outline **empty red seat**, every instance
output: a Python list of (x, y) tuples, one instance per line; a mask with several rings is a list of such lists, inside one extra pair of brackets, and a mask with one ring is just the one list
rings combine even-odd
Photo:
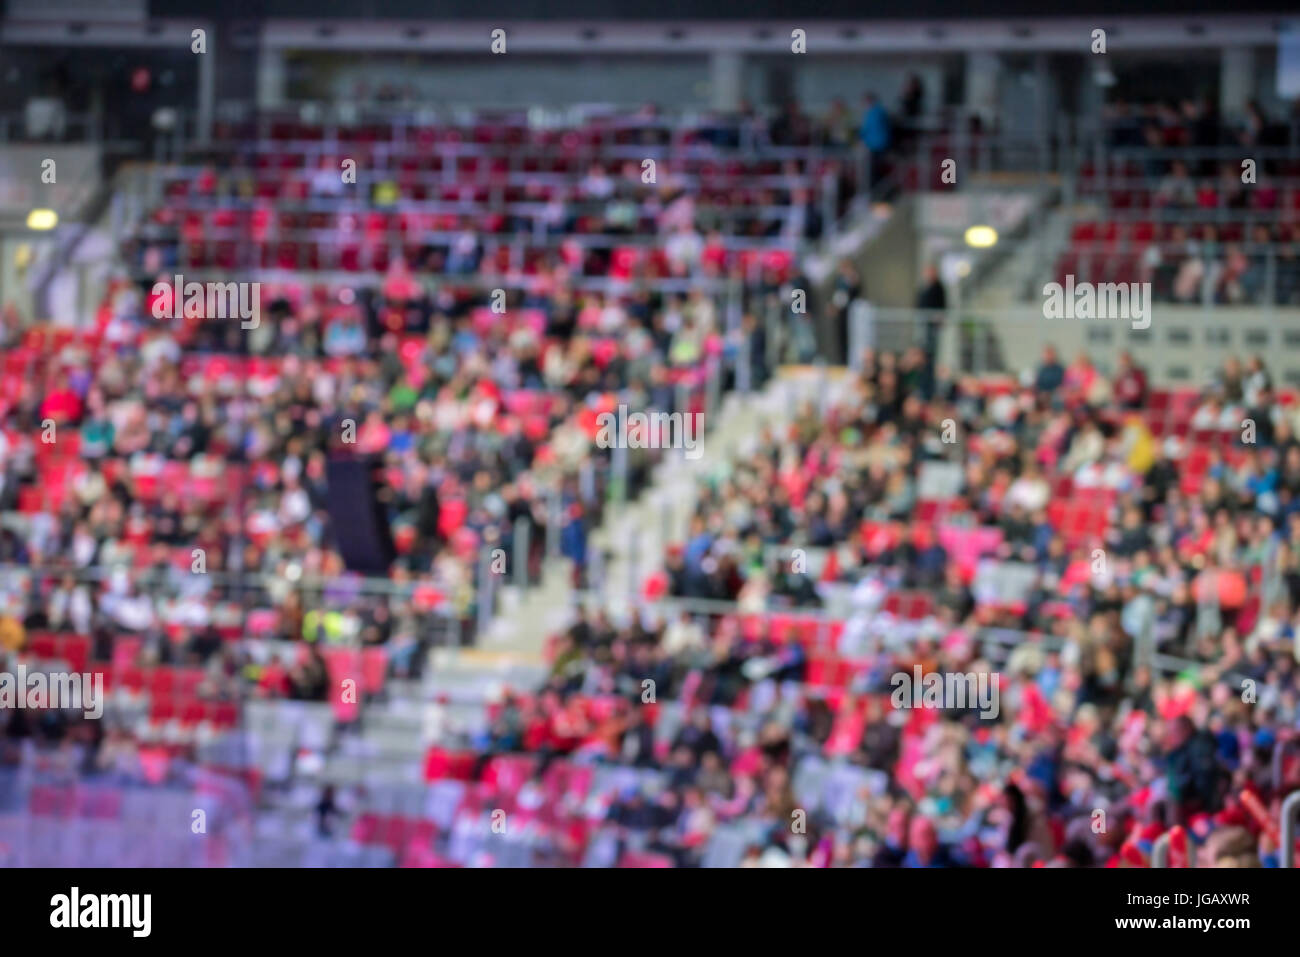
[(160, 697), (156, 696), (151, 698), (149, 714), (151, 723), (159, 724), (168, 722), (177, 718), (177, 708), (175, 702), (169, 697)]
[(381, 646), (363, 649), (361, 662), (362, 678), (362, 685), (367, 693), (373, 693), (382, 690), (387, 672), (388, 661), (387, 650)]
[(220, 728), (232, 728), (237, 726), (239, 717), (237, 704), (230, 702), (215, 702), (213, 708), (210, 720)]
[(71, 788), (63, 787), (34, 785), (28, 796), (28, 806), (31, 813), (38, 816), (67, 817), (72, 813), (76, 805), (74, 793)]
[(157, 667), (148, 676), (148, 687), (150, 695), (154, 697), (166, 697), (172, 695), (175, 689), (175, 675), (171, 668), (164, 667)]
[(674, 864), (671, 858), (665, 855), (656, 853), (627, 851), (623, 854), (618, 866), (622, 868), (672, 868)]
[(54, 635), (43, 632), (34, 632), (28, 638), (28, 650), (36, 657), (42, 659), (51, 659), (57, 657), (58, 651), (58, 644)]
[(61, 636), (59, 656), (68, 663), (69, 669), (74, 672), (81, 673), (86, 671), (91, 652), (91, 641), (88, 636), (70, 635)]
[(117, 667), (115, 678), (118, 684), (129, 692), (136, 694), (142, 693), (146, 686), (147, 677), (143, 669), (133, 666)]
[(196, 698), (184, 698), (180, 700), (178, 708), (180, 721), (184, 725), (191, 726), (196, 725), (207, 719), (208, 713), (206, 703)]

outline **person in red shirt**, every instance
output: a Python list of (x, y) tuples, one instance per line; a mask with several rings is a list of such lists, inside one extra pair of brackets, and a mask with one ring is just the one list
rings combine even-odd
[(1134, 361), (1130, 353), (1126, 351), (1119, 356), (1114, 391), (1115, 397), (1122, 409), (1138, 409), (1144, 406), (1147, 398), (1148, 388), (1146, 373)]
[(69, 387), (66, 376), (62, 376), (58, 386), (47, 394), (40, 407), (41, 420), (51, 419), (57, 424), (74, 424), (80, 421), (83, 409), (82, 399)]

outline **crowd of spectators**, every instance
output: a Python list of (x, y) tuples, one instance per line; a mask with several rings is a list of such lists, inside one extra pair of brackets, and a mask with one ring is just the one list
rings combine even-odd
[(1225, 121), (1210, 100), (1187, 99), (1180, 102), (1141, 104), (1120, 100), (1109, 105), (1103, 118), (1109, 155), (1099, 164), (1085, 163), (1081, 171), (1081, 190), (1102, 205), (1102, 221), (1076, 224), (1068, 270), (1095, 281), (1138, 281), (1151, 283), (1153, 298), (1164, 302), (1293, 305), (1300, 303), (1300, 249), (1293, 219), (1298, 193), (1295, 186), (1300, 169), (1286, 150), (1296, 136), (1295, 124), (1270, 118), (1256, 101), (1249, 103), (1239, 118)]
[[(850, 392), (760, 436), (756, 451), (709, 474), (687, 540), (667, 557), (666, 594), (735, 602), (736, 614), (686, 613), (615, 620), (586, 613), (554, 643), (550, 680), (534, 694), (508, 694), (479, 749), (479, 773), (495, 754), (540, 754), (539, 780), (554, 759), (654, 769), (670, 783), (654, 795), (629, 786), (608, 806), (605, 823), (631, 845), (690, 867), (701, 863), (715, 831), (743, 824), (753, 836), (743, 866), (1144, 866), (1155, 838), (1178, 824), (1201, 864), (1275, 866), (1277, 805), (1297, 782), (1288, 749), (1297, 726), (1300, 577), (1300, 453), (1296, 404), (1277, 394), (1263, 359), (1229, 360), (1209, 387), (1171, 411), (1128, 356), (1107, 376), (1083, 356), (1067, 364), (1051, 351), (1017, 383), (958, 377), (914, 351), (866, 354)], [(3, 623), (7, 648), (21, 647), (24, 627), (88, 630), (109, 646), (123, 634), (146, 635), (150, 661), (206, 665), (213, 694), (231, 694), (241, 678), (284, 696), (320, 699), (327, 681), (317, 648), (344, 631), (390, 650), (396, 674), (417, 673), (428, 610), (416, 601), (352, 598), (339, 613), (303, 606), (294, 588), (281, 593), (272, 638), (323, 637), (299, 666), (270, 678), (209, 633), (202, 616), (204, 584), (181, 596), (186, 628), (163, 630), (128, 573), (100, 589), (74, 578), (77, 564), (113, 564), (128, 526), (154, 549), (205, 542), (212, 567), (252, 568), (289, 581), (292, 565), (334, 571), (319, 507), (314, 530), (291, 504), (296, 492), (313, 504), (312, 432), (287, 427), (278, 460), (302, 459), (302, 475), (271, 468), (244, 495), (262, 506), (212, 522), (201, 504), (165, 494), (147, 503), (99, 473), (35, 538), (7, 537), (8, 561), (23, 565), (71, 555), (67, 579), (35, 575), (21, 614)], [(81, 453), (100, 465), (114, 454), (182, 455), (224, 440), (234, 462), (264, 465), (233, 435), (243, 397), (197, 375), (183, 380), (156, 358), (149, 376), (125, 378), (124, 369), (168, 353), (170, 334), (143, 320), (140, 296), (127, 289), (112, 311), (114, 354), (76, 387), (13, 411), (81, 426)], [(327, 372), (321, 337), (301, 332), (308, 310), (290, 303), (276, 328), (285, 329), (284, 401), (246, 424), (339, 414), (328, 395), (364, 395), (383, 373), (317, 385)], [(891, 676), (923, 672), (996, 674), (999, 715), (893, 707)], [(824, 628), (809, 642), (773, 626), (749, 633), (743, 619), (836, 606), (847, 598), (830, 653)], [(850, 801), (825, 804), (806, 780), (828, 761), (856, 769)], [(1096, 496), (1104, 521), (1075, 534), (1052, 509), (1058, 498)], [(399, 577), (437, 570), (447, 544), (434, 537), (406, 554)], [(685, 715), (680, 728), (661, 741), (645, 681)], [(952, 525), (992, 533), (974, 557), (944, 536)], [(924, 613), (899, 616), (885, 601), (894, 592), (928, 595)], [(131, 431), (131, 414), (110, 412), (121, 401), (176, 427)], [(17, 448), (7, 459), (7, 489), (32, 478)], [(389, 395), (402, 373), (371, 399), (391, 434)], [(98, 750), (110, 764), (129, 743), (115, 732)], [(997, 572), (1028, 568), (1029, 577), (1010, 595)], [(791, 565), (793, 548), (824, 557), (816, 571)], [(97, 450), (89, 414), (98, 408), (106, 426)], [(261, 511), (267, 524), (259, 536), (238, 527)], [(605, 696), (616, 704), (593, 717), (584, 704)], [(430, 367), (449, 382), (466, 369)], [(61, 371), (74, 384), (81, 368), (74, 360)], [(458, 472), (437, 457), (420, 467)], [(943, 440), (948, 419), (960, 440)], [(1152, 651), (1180, 665), (1153, 664)]]
[(1153, 298), (1158, 301), (1197, 304), (1208, 301), (1221, 305), (1270, 303), (1283, 306), (1300, 304), (1300, 245), (1292, 240), (1290, 230), (1260, 223), (1253, 226), (1241, 241), (1221, 241), (1218, 229), (1212, 225), (1197, 227), (1175, 224), (1170, 227), (1168, 238), (1164, 243), (1153, 243), (1142, 250), (1137, 274), (1141, 281), (1151, 283)]
[[(165, 200), (138, 229), (144, 242), (126, 250), (127, 259), (147, 274), (160, 268), (382, 271), (399, 255), (419, 273), (454, 276), (534, 271), (561, 263), (578, 277), (630, 278), (624, 272), (681, 280), (725, 276), (740, 253), (818, 240), (860, 187), (858, 164), (833, 130), (845, 108), (834, 106), (826, 123), (812, 122), (792, 103), (770, 123), (747, 106), (739, 115), (695, 121), (664, 120), (648, 110), (607, 125), (598, 119), (564, 128), (538, 128), (519, 121), (412, 130), (407, 141), (390, 142), (366, 127), (338, 130), (290, 123), (266, 133), (229, 129), (227, 138), (160, 173)], [(873, 128), (867, 148), (881, 155), (894, 145), (889, 118), (879, 109), (864, 111), (862, 131)], [(357, 165), (351, 182), (339, 172), (346, 160)]]
[[(692, 867), (722, 826), (756, 825), (746, 866), (1123, 866), (1147, 863), (1153, 839), (1177, 824), (1206, 864), (1275, 865), (1277, 805), (1299, 781), (1288, 751), (1300, 716), (1300, 406), (1275, 389), (1263, 359), (1229, 360), (1213, 383), (1174, 409), (1128, 355), (1110, 375), (1082, 356), (1066, 364), (1049, 348), (1037, 368), (1010, 382), (956, 375), (921, 348), (865, 355), (848, 391), (759, 434), (755, 450), (707, 472), (687, 539), (665, 556), (667, 597), (734, 602), (736, 614), (583, 615), (555, 642), (545, 687), (506, 695), (479, 747), (476, 776), (498, 755), (539, 754), (538, 779), (556, 759), (663, 771), (670, 785), (653, 796), (630, 787), (608, 807), (604, 821), (636, 845)], [(730, 324), (711, 294), (582, 290), (564, 265), (542, 261), (501, 314), (479, 289), (421, 282), (423, 270), (467, 276), (484, 268), (474, 231), (464, 241), (391, 266), (380, 290), (267, 284), (261, 325), (151, 319), (152, 284), (176, 264), (165, 245), (137, 249), (143, 282), (118, 286), (92, 329), (51, 347), (6, 312), (3, 331), (8, 376), (0, 454), (0, 545), (3, 651), (22, 652), (27, 633), (47, 629), (94, 635), (100, 661), (125, 637), (141, 638), (141, 661), (202, 667), (213, 696), (237, 696), (244, 681), (266, 693), (322, 701), (328, 682), (323, 647), (352, 637), (385, 650), (392, 673), (417, 676), (437, 613), (472, 617), (482, 550), (531, 524), (530, 577), (550, 532), (584, 584), (588, 533), (610, 488), (609, 458), (594, 446), (591, 421), (612, 399), (662, 410), (698, 393), (710, 358), (767, 353), (752, 309)], [(376, 462), (399, 550), (389, 596), (310, 592), (296, 582), (346, 578), (328, 504), (327, 461), (342, 455)], [(839, 103), (821, 125), (790, 109), (765, 129), (773, 145), (857, 142), (885, 156), (924, 107), (915, 82), (894, 119), (869, 95), (857, 120)], [(890, 677), (912, 672), (997, 673), (999, 715), (893, 707)], [(262, 611), (261, 636), (311, 646), (295, 668), (272, 674), (224, 640), (217, 602), (234, 605), (236, 631)], [(804, 639), (774, 626), (749, 633), (744, 619), (821, 609), (839, 626)], [(829, 762), (857, 771), (849, 801), (830, 806), (807, 781)], [(692, 211), (670, 235), (676, 263), (712, 262)], [(663, 742), (645, 682), (686, 717)], [(591, 167), (579, 186), (587, 198), (617, 200), (609, 169)], [(1185, 170), (1169, 169), (1163, 203), (1183, 203)], [(844, 309), (861, 284), (849, 266), (834, 281)], [(1213, 122), (1196, 107), (1178, 122), (1204, 140)], [(762, 274), (756, 293), (771, 300), (784, 278), (775, 267)], [(900, 615), (889, 597), (920, 594), (923, 611)], [(8, 718), (9, 737), (31, 735), (27, 717)], [(100, 741), (103, 763), (128, 743)], [(265, 586), (224, 585), (225, 571)], [(586, 706), (593, 697), (617, 701), (596, 715)], [(650, 460), (631, 462), (632, 492)]]
[[(338, 640), (364, 633), (375, 614), (390, 622), (365, 641), (423, 648), (451, 628), (451, 641), (469, 640), (483, 552), (501, 547), (497, 573), (514, 580), (516, 526), (530, 525), (527, 580), (539, 578), (549, 532), (585, 582), (588, 534), (612, 491), (609, 452), (595, 444), (595, 412), (617, 400), (650, 410), (700, 401), (705, 363), (733, 351), (756, 330), (751, 316), (728, 338), (714, 297), (641, 292), (619, 297), (584, 293), (557, 281), (511, 299), (503, 316), (473, 292), (427, 294), (395, 273), (378, 294), (263, 288), (265, 314), (257, 329), (244, 330), (236, 320), (154, 320), (149, 303), (152, 289), (119, 284), (92, 331), (54, 347), (10, 318), (4, 347), (31, 362), (7, 411), (0, 453), (0, 504), (11, 517), (0, 540), (0, 559), (8, 568), (5, 611), (19, 647), (23, 631), (47, 628), (147, 636), (153, 660), (204, 664), (223, 644), (212, 637), (228, 604), (239, 619), (266, 608), (275, 616), (268, 637)], [(305, 606), (325, 596), (308, 585), (347, 577), (329, 506), (327, 462), (342, 457), (372, 462), (381, 478), (379, 495), (399, 552), (389, 574), (391, 589), (357, 595), (358, 608), (334, 601), (340, 621)], [(630, 457), (625, 494), (635, 494), (656, 453), (638, 449)]]
[[(635, 496), (659, 453), (632, 449), (620, 474), (596, 439), (596, 414), (623, 403), (640, 410), (700, 410), (710, 388), (732, 389), (742, 357), (754, 389), (767, 377), (764, 327), (755, 310), (768, 309), (788, 280), (789, 254), (739, 259), (728, 245), (739, 229), (768, 238), (769, 224), (719, 220), (668, 168), (657, 186), (621, 164), (563, 165), (567, 143), (546, 139), (540, 161), (558, 163), (545, 189), (516, 198), (542, 206), (549, 246), (519, 270), (488, 254), (489, 237), (533, 230), (532, 220), (431, 214), (402, 221), (414, 244), (381, 264), (375, 256), (392, 238), (373, 233), (374, 217), (404, 198), (424, 201), (429, 170), (392, 170), (393, 182), (368, 182), (363, 205), (336, 222), (344, 239), (351, 227), (378, 281), (311, 280), (300, 274), (259, 285), (259, 323), (205, 316), (157, 319), (154, 289), (201, 260), (224, 269), (257, 267), (255, 248), (279, 257), (274, 230), (323, 226), (294, 205), (341, 196), (334, 160), (306, 170), (259, 146), (169, 182), (163, 202), (123, 252), (125, 271), (90, 324), (75, 330), (28, 324), (10, 307), (3, 314), (0, 456), (0, 635), (4, 663), (65, 654), (64, 637), (75, 638), (74, 658), (147, 683), (176, 669), (202, 677), (176, 700), (188, 714), (259, 695), (323, 701), (339, 675), (339, 653), (355, 645), (381, 653), (381, 673), (418, 678), (432, 644), (471, 642), (486, 596), (482, 580), (537, 582), (551, 553), (572, 561), (577, 585), (588, 583), (588, 538), (610, 497)], [(384, 581), (360, 579), (342, 558), (328, 471), (335, 459), (358, 459), (371, 466), (397, 552)], [(151, 701), (146, 721), (91, 735), (89, 766), (118, 765), (140, 736), (172, 735), (178, 716), (165, 691)], [(86, 730), (53, 713), (5, 718), (6, 739), (68, 741)], [(629, 235), (645, 232), (652, 241), (634, 262), (612, 246), (570, 247), (575, 234)], [(822, 207), (809, 195), (759, 197), (765, 206), (793, 204), (796, 233), (813, 237)], [(735, 278), (741, 293), (725, 300), (701, 283), (676, 293), (671, 280)], [(306, 246), (280, 266), (305, 268)], [(180, 741), (191, 742), (195, 719), (186, 717)], [(793, 172), (777, 162), (764, 175)]]
[[(1157, 151), (1185, 147), (1207, 150), (1219, 147), (1280, 147), (1290, 143), (1289, 118), (1272, 118), (1258, 101), (1250, 101), (1240, 117), (1230, 120), (1221, 116), (1213, 100), (1208, 97), (1191, 97), (1180, 100), (1158, 100), (1144, 103), (1118, 98), (1107, 105), (1104, 116), (1108, 145), (1117, 148), (1146, 147)], [(1171, 165), (1168, 158), (1153, 158), (1147, 173), (1156, 176), (1168, 171)], [(1214, 165), (1208, 161), (1197, 170), (1208, 175)]]
[[(788, 427), (762, 436), (757, 452), (716, 471), (702, 489), (691, 534), (668, 558), (668, 596), (735, 601), (735, 614), (671, 613), (656, 623), (583, 615), (556, 643), (552, 680), (516, 714), (526, 732), (509, 747), (664, 769), (674, 784), (655, 798), (630, 792), (610, 810), (610, 819), (680, 865), (695, 865), (715, 828), (744, 821), (760, 827), (744, 863), (755, 866), (1147, 866), (1155, 838), (1178, 825), (1190, 844), (1177, 846), (1205, 866), (1277, 866), (1277, 808), (1300, 779), (1290, 748), (1300, 716), (1300, 452), (1296, 404), (1278, 399), (1262, 360), (1230, 361), (1200, 398), (1267, 423), (1249, 443), (1216, 441), (1196, 427), (1161, 439), (1145, 374), (1127, 355), (1111, 377), (1082, 357), (1066, 366), (1051, 350), (1022, 381), (998, 386), (945, 372), (927, 389), (919, 353), (868, 355), (850, 397), (826, 409), (802, 408)], [(923, 672), (998, 674), (1002, 709), (995, 719), (979, 718), (978, 709), (904, 710), (890, 706), (891, 675)], [(850, 595), (835, 651), (847, 668), (829, 680), (826, 648), (773, 628), (748, 635), (741, 624), (832, 602), (837, 591)], [(819, 808), (795, 791), (805, 764), (837, 759), (868, 772), (847, 809)], [(1075, 536), (1048, 515), (1061, 488), (1104, 496), (1104, 523)], [(688, 712), (682, 728), (657, 752), (640, 702), (645, 679)], [(573, 725), (568, 696), (619, 695), (627, 705), (607, 726)], [(944, 519), (921, 517), (929, 464), (955, 465), (959, 479), (943, 500)], [(941, 544), (949, 522), (994, 533), (976, 563)], [(930, 595), (929, 611), (913, 621), (885, 611), (885, 596), (907, 589)], [(1012, 601), (985, 574), (1012, 565), (1029, 569), (1029, 581)], [(831, 554), (818, 575), (791, 566), (794, 547)], [(958, 423), (961, 441), (942, 441), (945, 419)], [(791, 826), (802, 810), (807, 831)], [(552, 736), (563, 714), (563, 742)], [(1000, 648), (996, 634), (1017, 636)]]

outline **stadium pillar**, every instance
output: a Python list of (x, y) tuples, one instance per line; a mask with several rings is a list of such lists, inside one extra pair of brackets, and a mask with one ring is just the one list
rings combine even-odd
[(965, 62), (964, 105), (968, 115), (974, 114), (979, 115), (986, 129), (990, 127), (997, 116), (1002, 66), (999, 56), (995, 53), (983, 51), (973, 51), (966, 54)]
[(285, 97), (285, 83), (286, 77), (284, 52), (282, 49), (263, 45), (258, 52), (257, 89), (257, 102), (259, 109), (274, 109), (283, 105)]
[(1254, 95), (1255, 54), (1251, 47), (1226, 47), (1221, 52), (1219, 112), (1226, 119), (1240, 114)]
[[(560, 488), (552, 487), (547, 494), (547, 512), (545, 550), (547, 559), (552, 562), (560, 557), (560, 532), (563, 522), (563, 509)], [(584, 467), (584, 472), (589, 474), (591, 466), (587, 463)]]
[(209, 39), (211, 46), (206, 54), (198, 57), (198, 77), (197, 114), (194, 134), (200, 143), (207, 143), (211, 137), (214, 111), (216, 80), (215, 60), (219, 53), (215, 37)]
[(483, 547), (480, 554), (477, 599), (477, 632), (474, 643), (480, 644), (484, 641), (488, 633), (494, 609), (495, 593), (495, 580), (492, 568), (492, 556), (491, 549)]
[(733, 51), (717, 51), (710, 55), (710, 100), (713, 110), (733, 111), (738, 109), (743, 97), (743, 70), (744, 62), (741, 54)]
[(631, 531), (631, 546), (627, 553), (627, 594), (629, 602), (636, 602), (639, 595), (638, 587), (639, 579), (639, 572), (637, 559), (641, 549), (641, 537), (639, 528), (633, 524)]
[(528, 585), (528, 576), (529, 554), (531, 545), (530, 538), (530, 524), (527, 518), (521, 516), (514, 522), (513, 551), (513, 559), (516, 585), (522, 589)]
[(1300, 815), (1300, 791), (1295, 791), (1284, 800), (1281, 810), (1281, 868), (1295, 868), (1295, 848), (1297, 819)]

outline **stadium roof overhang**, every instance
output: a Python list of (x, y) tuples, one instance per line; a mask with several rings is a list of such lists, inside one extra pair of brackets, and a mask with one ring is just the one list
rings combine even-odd
[[(1037, 0), (909, 0), (903, 5), (894, 0), (731, 0), (323, 0), (179, 0), (117, 0), (123, 4), (145, 6), (152, 18), (214, 16), (246, 20), (430, 20), (440, 22), (497, 20), (515, 23), (528, 21), (571, 22), (690, 22), (723, 21), (748, 23), (796, 18), (803, 22), (963, 21), (1017, 18), (1117, 17), (1134, 15), (1132, 0), (1055, 0), (1048, 6)], [(1143, 0), (1140, 15), (1234, 15), (1256, 13), (1295, 13), (1294, 0)], [(51, 0), (6, 0), (10, 4), (43, 4)], [(62, 3), (88, 3), (96, 0), (58, 0)]]
[(1134, 16), (1116, 15), (959, 19), (826, 20), (811, 16), (766, 20), (613, 20), (411, 19), (367, 20), (330, 17), (237, 22), (209, 13), (215, 22), (173, 17), (167, 20), (125, 17), (33, 18), (29, 7), (22, 19), (11, 13), (3, 22), (1, 39), (7, 44), (103, 46), (187, 44), (193, 28), (235, 29), (250, 42), (272, 49), (473, 53), (488, 50), (492, 29), (506, 29), (510, 54), (622, 53), (705, 54), (709, 53), (772, 54), (789, 52), (793, 28), (806, 30), (807, 52), (831, 54), (992, 51), (1025, 53), (1088, 51), (1094, 29), (1106, 29), (1109, 52), (1272, 45), (1287, 28), (1300, 29), (1300, 13), (1291, 18), (1276, 14)]
[(804, 29), (809, 53), (892, 53), (948, 51), (1064, 52), (1089, 50), (1093, 29), (1105, 28), (1110, 51), (1272, 45), (1287, 26), (1286, 19), (1268, 15), (1233, 16), (1109, 17), (942, 21), (905, 20), (828, 22), (796, 18), (763, 22), (595, 22), (487, 21), (420, 24), (414, 21), (356, 22), (271, 21), (263, 25), (260, 38), (265, 46), (292, 49), (478, 52), (487, 49), (492, 29), (505, 28), (511, 54), (584, 53), (789, 53), (793, 28)]

